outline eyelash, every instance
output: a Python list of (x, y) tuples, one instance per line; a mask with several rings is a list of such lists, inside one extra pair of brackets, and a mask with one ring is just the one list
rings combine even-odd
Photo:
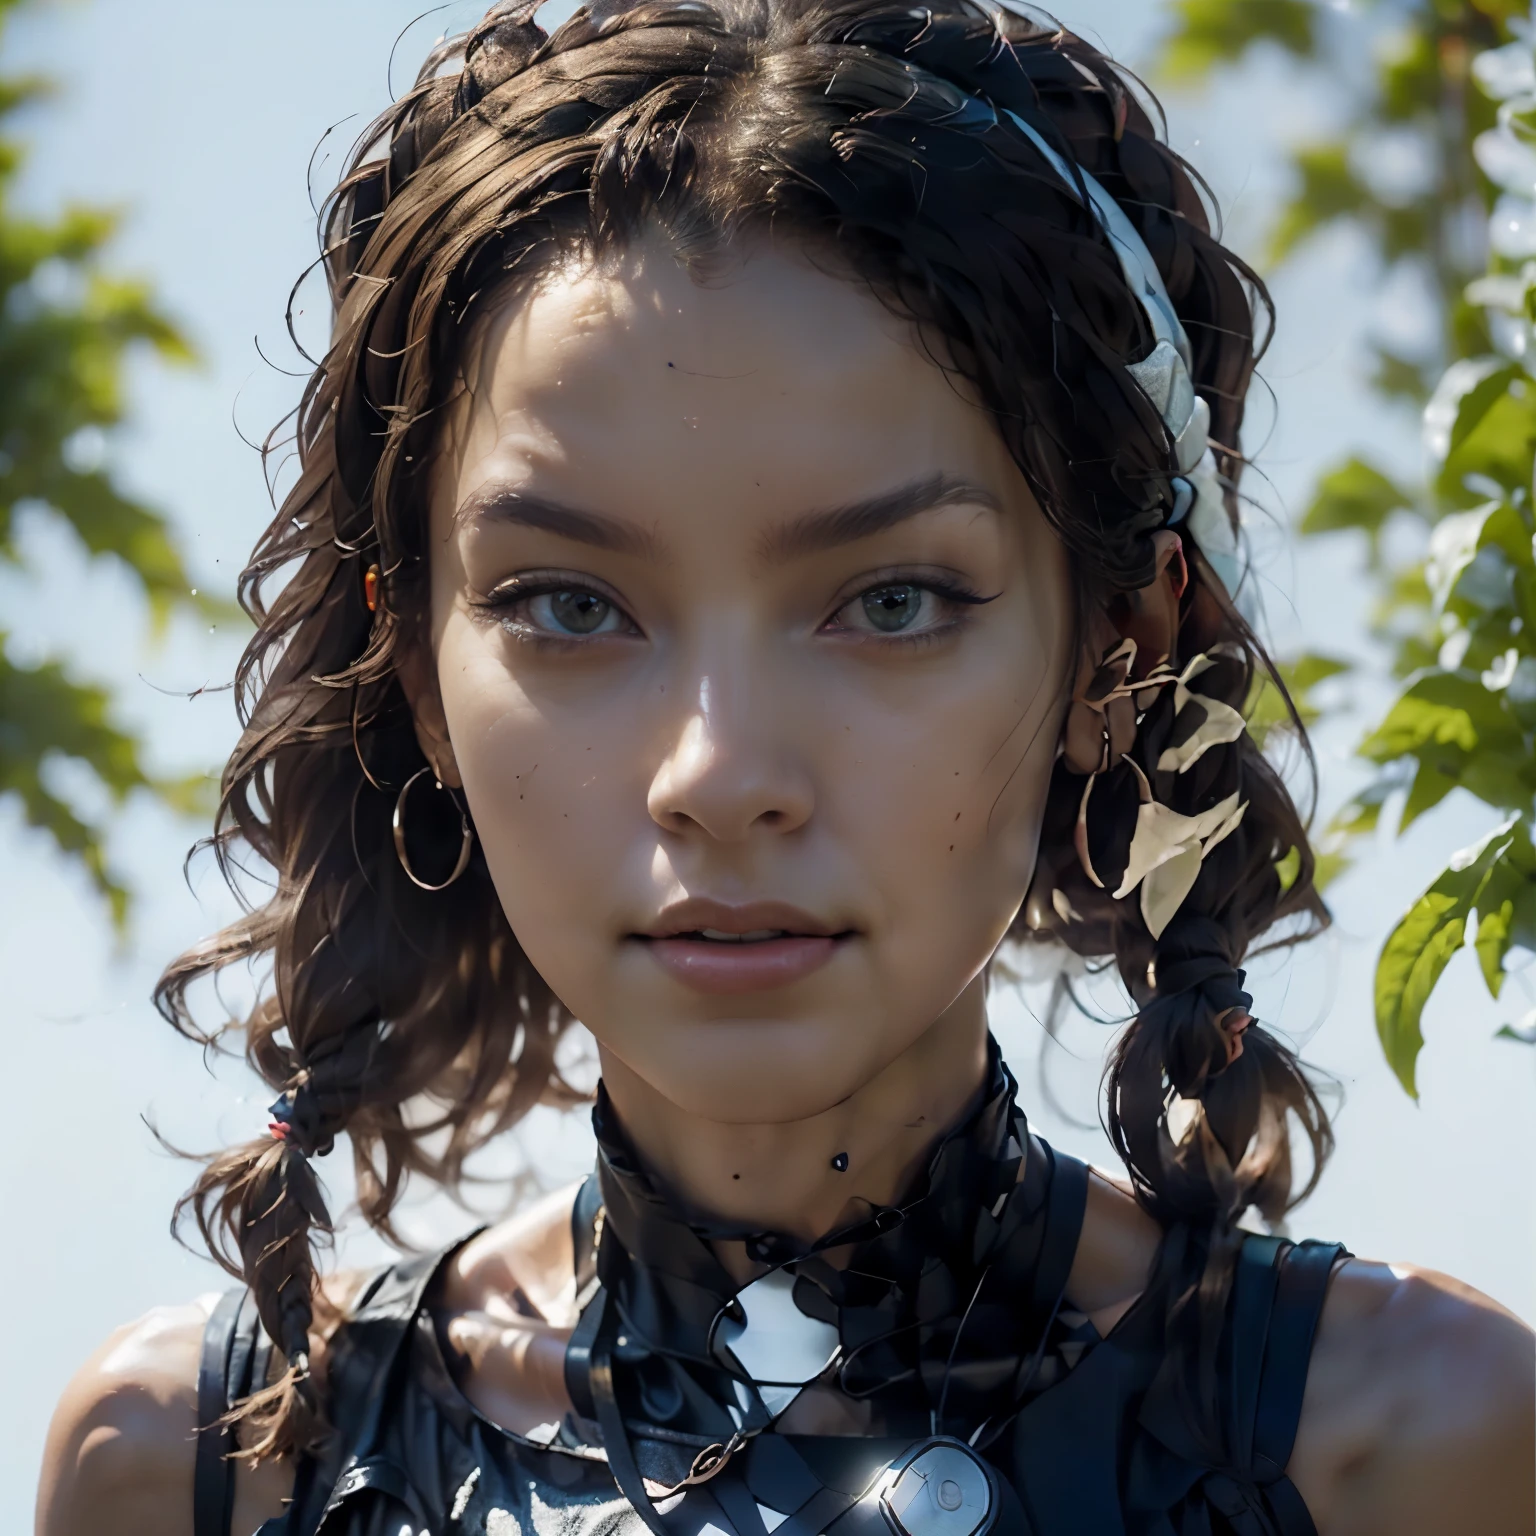
[[(520, 642), (542, 648), (566, 650), (588, 642), (582, 636), (555, 634), (516, 620), (517, 611), (537, 598), (563, 592), (589, 594), (612, 606), (636, 632), (640, 628), (617, 601), (589, 583), (553, 575), (512, 578), (472, 605), (493, 617)], [(911, 586), (959, 608), (978, 607), (991, 603), (999, 594), (985, 596), (956, 579), (915, 575), (895, 570), (864, 581), (860, 588), (841, 601), (819, 630), (823, 633), (837, 615), (872, 592), (899, 586)], [(956, 615), (944, 624), (910, 633), (894, 632), (884, 634), (842, 626), (841, 633), (857, 636), (859, 643), (911, 646), (929, 644), (945, 637), (963, 620)]]
[[(635, 632), (639, 627), (617, 601), (585, 580), (565, 578), (553, 574), (548, 576), (527, 576), (510, 578), (472, 606), (489, 615), (520, 643), (544, 649), (568, 650), (589, 641), (577, 634), (563, 635), (536, 628), (518, 618), (518, 610), (540, 597), (561, 593), (591, 595), (610, 605)], [(613, 638), (609, 635), (590, 638)]]
[[(984, 606), (996, 600), (1000, 593), (984, 596), (969, 586), (953, 578), (922, 576), (898, 570), (863, 580), (858, 590), (839, 603), (833, 614), (833, 618), (867, 595), (888, 588), (906, 586), (932, 594), (943, 602), (962, 608)], [(896, 632), (881, 634), (871, 630), (843, 629), (843, 633), (855, 636), (859, 643), (912, 647), (935, 643), (947, 637), (965, 620), (961, 615), (954, 615), (945, 623), (910, 633)]]

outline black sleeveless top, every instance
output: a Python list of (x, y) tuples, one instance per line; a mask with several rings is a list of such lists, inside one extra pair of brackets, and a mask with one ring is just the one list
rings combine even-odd
[[(1164, 1372), (1166, 1295), (1153, 1285), (1104, 1338), (1062, 1298), (1083, 1220), (1088, 1171), (1029, 1132), (994, 1048), (992, 1081), (973, 1115), (940, 1143), (916, 1195), (803, 1252), (765, 1233), (748, 1237), (749, 1252), (785, 1277), (774, 1308), (733, 1285), (714, 1259), (708, 1239), (732, 1234), (689, 1226), (650, 1187), (601, 1098), (596, 1115), (600, 1163), (572, 1212), (581, 1318), (566, 1357), (574, 1414), (522, 1436), (486, 1420), (457, 1387), (431, 1306), (434, 1284), (457, 1247), (382, 1269), (365, 1284), (331, 1344), (327, 1410), (333, 1431), (323, 1452), (298, 1464), (292, 1505), (259, 1536), (729, 1536), (1316, 1536), (1312, 1520), (1285, 1472), (1298, 1424), (1312, 1341), (1339, 1246), (1250, 1234), (1241, 1243), (1218, 1356), (1220, 1433), (1197, 1428)], [(776, 1360), (796, 1352), (784, 1319), (832, 1342), (837, 1386), (871, 1405), (873, 1432), (865, 1437), (779, 1433), (772, 1420), (794, 1388), (774, 1385)], [(207, 1427), (266, 1376), (267, 1349), (248, 1293), (225, 1296), (207, 1325), (199, 1387), (199, 1422)], [(228, 1432), (199, 1431), (194, 1536), (233, 1536)], [(756, 1316), (770, 1317), (769, 1348), (753, 1371), (745, 1336)], [(819, 1256), (828, 1245), (843, 1250), (835, 1268)]]

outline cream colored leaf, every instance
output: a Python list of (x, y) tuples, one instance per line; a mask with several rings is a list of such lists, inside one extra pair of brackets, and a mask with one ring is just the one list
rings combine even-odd
[(1177, 847), (1170, 856), (1149, 872), (1142, 882), (1140, 904), (1144, 923), (1154, 939), (1159, 937), (1177, 912), (1198, 878), (1203, 859), (1201, 845), (1193, 839)]
[(1235, 791), (1208, 810), (1188, 819), (1194, 823), (1194, 834), (1204, 842), (1212, 838), (1217, 832), (1238, 810), (1238, 792)]
[(1158, 771), (1186, 772), (1211, 747), (1239, 740), (1246, 728), (1246, 721), (1238, 710), (1218, 700), (1188, 694), (1181, 683), (1177, 691), (1177, 706), (1180, 714), (1192, 698), (1205, 713), (1205, 718), (1188, 740), (1175, 747), (1166, 748), (1160, 755), (1157, 764)]
[(1185, 843), (1198, 840), (1203, 835), (1198, 826), (1198, 819), (1185, 816), (1158, 802), (1145, 802), (1138, 807), (1137, 821), (1122, 882), (1113, 895), (1118, 899), (1125, 897), (1153, 870), (1166, 861), (1176, 857)]
[(1245, 801), (1235, 809), (1217, 829), (1205, 839), (1201, 857), (1208, 856), (1212, 849), (1240, 826), (1249, 803)]

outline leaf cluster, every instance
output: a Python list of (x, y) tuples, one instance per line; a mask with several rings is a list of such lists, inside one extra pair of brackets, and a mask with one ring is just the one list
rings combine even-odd
[[(26, 155), (13, 127), (17, 114), (50, 92), (45, 79), (0, 75), (0, 565), (23, 568), (17, 537), (19, 515), (33, 512), (67, 525), (89, 555), (117, 561), (144, 594), (157, 632), (179, 607), (223, 618), (231, 607), (195, 593), (165, 516), (122, 490), (103, 459), (110, 434), (125, 418), (125, 367), (132, 351), (144, 348), (175, 364), (192, 360), (187, 340), (154, 301), (147, 284), (112, 274), (104, 262), (120, 217), (111, 210), (71, 205), (50, 219), (18, 210), (15, 185)], [(49, 765), (61, 758), (83, 765), (115, 802), (142, 789), (177, 807), (186, 803), (189, 785), (157, 776), (146, 767), (140, 741), (115, 718), (107, 692), (55, 660), (21, 662), (0, 629), (0, 794), (16, 794), (28, 822), (48, 834), (62, 852), (82, 863), (120, 924), (127, 911), (127, 891), (107, 866), (101, 823), (83, 817), (60, 792)], [(24, 0), (0, 0), (0, 36), (8, 19)]]
[[(1354, 95), (1355, 106), (1339, 134), (1302, 145), (1293, 155), (1293, 191), (1271, 231), (1270, 262), (1282, 261), (1317, 232), (1345, 220), (1368, 237), (1384, 270), (1411, 261), (1428, 273), (1441, 336), (1438, 354), (1411, 359), (1377, 346), (1373, 384), (1380, 394), (1424, 404), (1430, 483), (1407, 486), (1358, 456), (1323, 473), (1299, 529), (1305, 537), (1352, 529), (1365, 535), (1373, 593), (1371, 619), (1404, 686), (1358, 749), (1377, 772), (1332, 822), (1320, 860), (1341, 865), (1353, 837), (1375, 830), (1385, 805), (1401, 800), (1400, 830), (1461, 787), (1505, 816), (1497, 832), (1453, 860), (1391, 933), (1380, 956), (1376, 980), (1376, 1026), (1389, 1061), (1407, 1090), (1414, 1094), (1422, 1008), (1450, 958), (1472, 931), (1486, 984), (1498, 998), (1512, 948), (1536, 949), (1536, 866), (1530, 837), (1536, 796), (1536, 571), (1532, 479), (1536, 440), (1536, 261), (1519, 266), (1518, 255), (1536, 253), (1536, 70), (1528, 0), (1373, 0), (1387, 39), (1363, 88), (1351, 84), (1321, 8), (1311, 0), (1176, 0), (1177, 27), (1165, 46), (1162, 67), (1175, 78), (1201, 78), (1261, 43), (1278, 46)], [(1394, 523), (1415, 532), (1425, 555), (1394, 563), (1389, 550)], [(1386, 175), (1393, 149), (1416, 151), (1417, 176)], [(1497, 208), (1489, 240), (1470, 238)]]
[(1274, 47), (1333, 80), (1335, 97), (1355, 104), (1339, 132), (1303, 142), (1291, 153), (1292, 189), (1270, 229), (1266, 265), (1276, 266), (1321, 231), (1346, 221), (1365, 233), (1386, 268), (1407, 260), (1426, 264), (1441, 311), (1442, 345), (1434, 355), (1412, 358), (1375, 343), (1373, 384), (1383, 394), (1422, 403), (1448, 357), (1477, 347), (1481, 330), (1478, 310), (1462, 301), (1462, 287), (1481, 265), (1481, 251), (1465, 239), (1489, 200), (1490, 190), (1471, 153), (1471, 141), (1494, 123), (1494, 107), (1470, 84), (1470, 62), (1477, 53), (1509, 40), (1509, 19), (1527, 12), (1523, 0), (1362, 0), (1380, 14), (1386, 34), (1365, 85), (1320, 0), (1173, 0), (1173, 26), (1163, 41), (1156, 66), (1159, 76), (1178, 86), (1197, 84), (1261, 46)]

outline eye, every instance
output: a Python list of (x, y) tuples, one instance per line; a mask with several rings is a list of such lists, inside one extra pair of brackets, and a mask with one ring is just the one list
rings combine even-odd
[(512, 578), (476, 605), (497, 619), (508, 632), (521, 640), (556, 644), (613, 636), (631, 636), (639, 633), (636, 625), (618, 603), (604, 593), (557, 576), (545, 577), (526, 575)]
[(925, 598), (933, 599), (934, 594), (911, 583), (901, 583), (873, 589), (863, 594), (859, 600), (864, 614), (875, 629), (885, 633), (895, 633), (912, 627), (923, 612)]
[(885, 638), (909, 640), (939, 636), (961, 624), (964, 609), (992, 601), (953, 579), (920, 580), (895, 578), (869, 586), (839, 608), (825, 627), (831, 631), (877, 639)]
[(551, 632), (587, 636), (624, 628), (623, 616), (614, 604), (596, 593), (580, 589), (564, 589), (535, 596), (526, 602), (527, 616), (537, 627)]

